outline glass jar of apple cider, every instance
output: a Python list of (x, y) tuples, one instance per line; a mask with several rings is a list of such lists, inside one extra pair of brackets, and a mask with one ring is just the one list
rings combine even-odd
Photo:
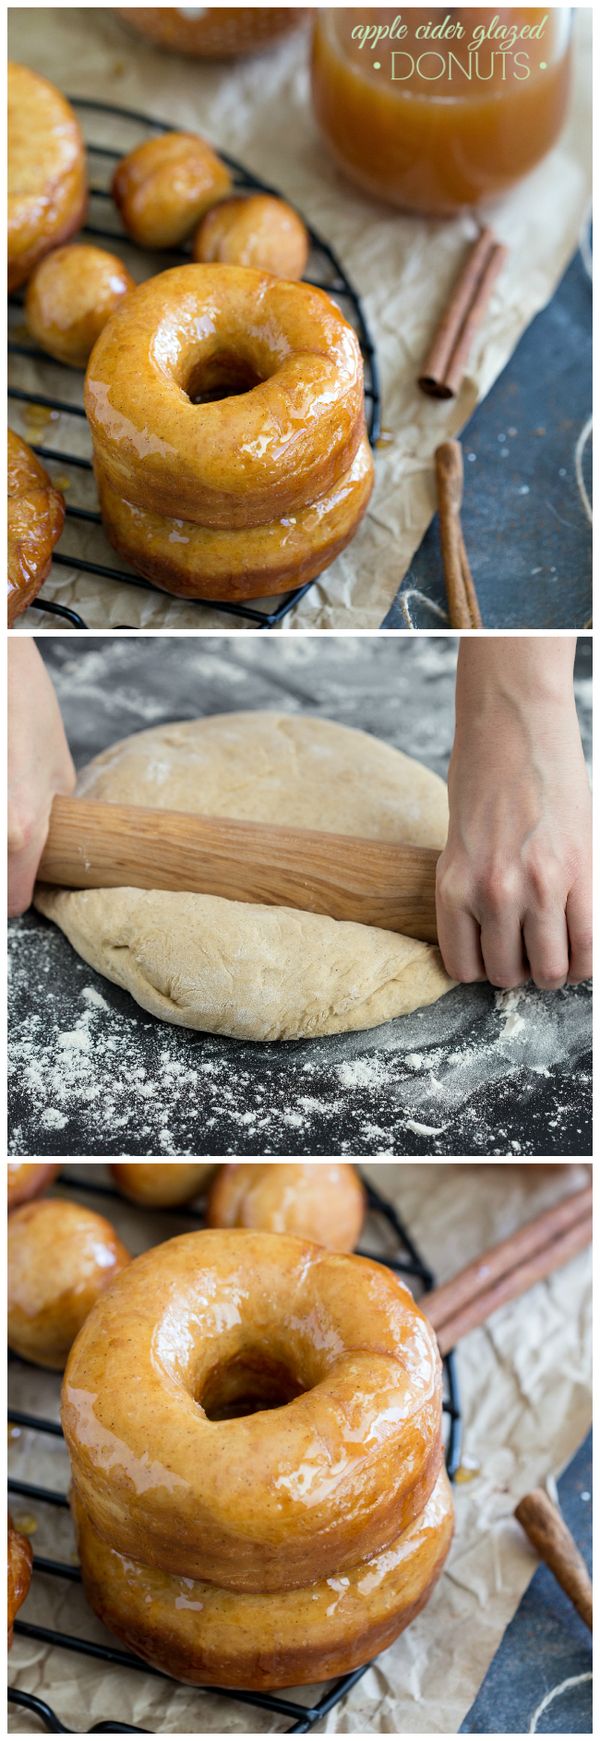
[(315, 115), (338, 163), (362, 189), (401, 208), (436, 215), (448, 215), (502, 195), (548, 152), (560, 133), (566, 113), (570, 80), (571, 9), (501, 9), (464, 7), (447, 10), (437, 5), (398, 13), (390, 9), (325, 9), (317, 14), (312, 50), (312, 86)]

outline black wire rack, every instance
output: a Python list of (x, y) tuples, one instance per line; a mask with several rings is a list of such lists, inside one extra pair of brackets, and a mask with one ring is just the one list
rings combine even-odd
[[(370, 443), (375, 448), (380, 432), (380, 386), (376, 353), (360, 298), (331, 245), (305, 221), (312, 248), (305, 280), (331, 294), (356, 329), (364, 362), (366, 419)], [(116, 146), (86, 138), (86, 147), (91, 163), (91, 216), (81, 233), (133, 254), (134, 277), (145, 277), (191, 257), (182, 249), (164, 251), (152, 261), (125, 234), (109, 190), (102, 178), (139, 140), (131, 137)], [(26, 389), (17, 383), (9, 386), (9, 397), (15, 404), (72, 419), (85, 421), (81, 385), (76, 372), (56, 362), (27, 339), (26, 331), (11, 338), (9, 329), (9, 357), (25, 359), (57, 371), (63, 389), (57, 396)], [(273, 602), (272, 607), (200, 599), (183, 601), (201, 610), (216, 610), (234, 618), (241, 618), (261, 629), (270, 629), (282, 621), (316, 582), (310, 581)], [(133, 128), (145, 136), (170, 132), (168, 125), (139, 112), (90, 99), (71, 96), (69, 100), (81, 118), (85, 133), (100, 118), (118, 122), (119, 132)], [(61, 549), (54, 552), (53, 561), (57, 566), (158, 594), (162, 599), (174, 598), (147, 580), (111, 562), (89, 560)], [(92, 473), (91, 456), (29, 441), (36, 455), (77, 474)], [(230, 170), (235, 187), (281, 196), (278, 191), (221, 150), (218, 154)], [(97, 506), (92, 508), (67, 501), (66, 527), (93, 526), (101, 530), (102, 522)], [(38, 596), (33, 607), (70, 622), (73, 627), (84, 629), (88, 626), (76, 611)], [(23, 295), (18, 293), (9, 299), (12, 310), (22, 310)], [(108, 204), (111, 213), (110, 228), (101, 222)], [(70, 396), (74, 382), (79, 385), (78, 398)]]
[[(283, 1733), (308, 1733), (348, 1694), (372, 1665), (368, 1662), (325, 1688), (317, 1701), (308, 1705), (279, 1695), (209, 1687), (196, 1689), (200, 1699), (204, 1693), (291, 1719)], [(383, 1263), (408, 1282), (417, 1297), (435, 1287), (435, 1276), (423, 1260), (393, 1204), (367, 1180), (363, 1178), (370, 1215), (390, 1233), (398, 1249), (390, 1256), (359, 1246), (357, 1254)], [(135, 1670), (171, 1685), (178, 1684), (134, 1655), (108, 1644), (102, 1644), (23, 1620), (15, 1620), (14, 1634), (118, 1667)], [(449, 1478), (453, 1481), (461, 1462), (461, 1413), (454, 1352), (444, 1357), (445, 1462)], [(145, 1733), (154, 1732), (109, 1720), (96, 1723), (89, 1731), (66, 1729), (50, 1705), (32, 1693), (8, 1687), (9, 1701), (36, 1714), (47, 1733)], [(68, 1495), (10, 1477), (8, 1492), (33, 1504), (41, 1503), (69, 1511)], [(8, 1407), (9, 1427), (27, 1428), (55, 1438), (63, 1438), (60, 1426), (54, 1421)], [(34, 1555), (34, 1573), (81, 1584), (80, 1568), (67, 1562)], [(123, 1202), (115, 1187), (81, 1176), (60, 1177), (59, 1183), (74, 1190)], [(162, 1217), (188, 1222), (192, 1228), (204, 1225), (200, 1210), (175, 1208), (156, 1211)]]

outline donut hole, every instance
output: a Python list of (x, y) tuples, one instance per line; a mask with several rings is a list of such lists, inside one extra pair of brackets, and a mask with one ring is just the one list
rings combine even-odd
[(192, 404), (201, 405), (245, 394), (260, 384), (263, 379), (246, 359), (227, 352), (221, 352), (209, 358), (200, 359), (193, 367), (185, 384), (184, 391)]
[(208, 1419), (214, 1421), (233, 1419), (284, 1406), (303, 1393), (307, 1387), (289, 1367), (258, 1348), (240, 1354), (213, 1367), (204, 1380), (201, 1394), (197, 1399)]

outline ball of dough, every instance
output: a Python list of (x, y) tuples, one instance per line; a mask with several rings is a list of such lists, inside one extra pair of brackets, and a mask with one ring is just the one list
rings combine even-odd
[(244, 1228), (292, 1234), (314, 1241), (334, 1251), (351, 1251), (358, 1241), (365, 1214), (364, 1191), (355, 1169), (351, 1164), (322, 1162), (297, 1164), (275, 1163), (229, 1163), (220, 1167), (210, 1193), (207, 1206), (207, 1223), (209, 1227)]
[(197, 1196), (214, 1169), (213, 1163), (168, 1163), (112, 1163), (110, 1169), (120, 1192), (132, 1201), (150, 1207), (168, 1207), (187, 1203)]
[(60, 1170), (60, 1164), (45, 1164), (8, 1161), (8, 1173), (7, 1188), (9, 1212), (30, 1199), (37, 1196), (51, 1184)]
[(54, 1198), (22, 1205), (10, 1218), (8, 1234), (8, 1344), (17, 1354), (44, 1367), (63, 1370), (73, 1341), (96, 1301), (129, 1262), (131, 1257), (107, 1219), (73, 1202)]
[(75, 368), (85, 368), (97, 337), (126, 294), (135, 287), (135, 281), (119, 257), (101, 248), (86, 244), (75, 244), (52, 251), (34, 270), (27, 288), (25, 310), (28, 327), (40, 345), (49, 355)]
[[(283, 1040), (370, 1028), (436, 1000), (452, 987), (436, 947), (399, 934), (306, 912), (197, 894), (127, 889), (60, 891), (39, 884), (34, 898), (39, 909), (60, 925), (87, 963), (132, 993), (142, 1007), (172, 1023), (255, 1041)], [(85, 797), (345, 833), (442, 849), (447, 831), (447, 796), (444, 784), (432, 771), (367, 733), (309, 716), (243, 711), (153, 728), (109, 749), (82, 772), (78, 789)]]
[(284, 201), (273, 196), (257, 194), (249, 196), (230, 198), (213, 207), (202, 220), (193, 240), (192, 254), (195, 261), (225, 263), (257, 268), (289, 280), (301, 279), (306, 266), (309, 249), (309, 240), (305, 226), (298, 214)]
[(148, 140), (133, 150), (119, 163), (113, 177), (112, 192), (128, 234), (140, 245), (150, 248), (168, 248), (177, 246), (191, 234), (205, 212), (228, 192), (231, 182), (229, 171), (204, 140), (192, 133), (174, 132)]

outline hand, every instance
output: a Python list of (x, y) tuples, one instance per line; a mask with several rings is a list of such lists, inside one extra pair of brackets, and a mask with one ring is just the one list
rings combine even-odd
[(34, 641), (25, 636), (8, 641), (8, 916), (19, 915), (30, 905), (38, 867), (47, 836), (51, 804), (56, 793), (69, 794), (75, 785), (75, 774), (54, 689)]
[(487, 979), (498, 988), (517, 987), (531, 978), (544, 991), (589, 978), (592, 970), (591, 799), (573, 695), (572, 675), (574, 643), (571, 637), (490, 638), (462, 641), (457, 682), (457, 725), (449, 775), (450, 818), (448, 840), (437, 867), (437, 914), (440, 949), (449, 975), (460, 982)]

